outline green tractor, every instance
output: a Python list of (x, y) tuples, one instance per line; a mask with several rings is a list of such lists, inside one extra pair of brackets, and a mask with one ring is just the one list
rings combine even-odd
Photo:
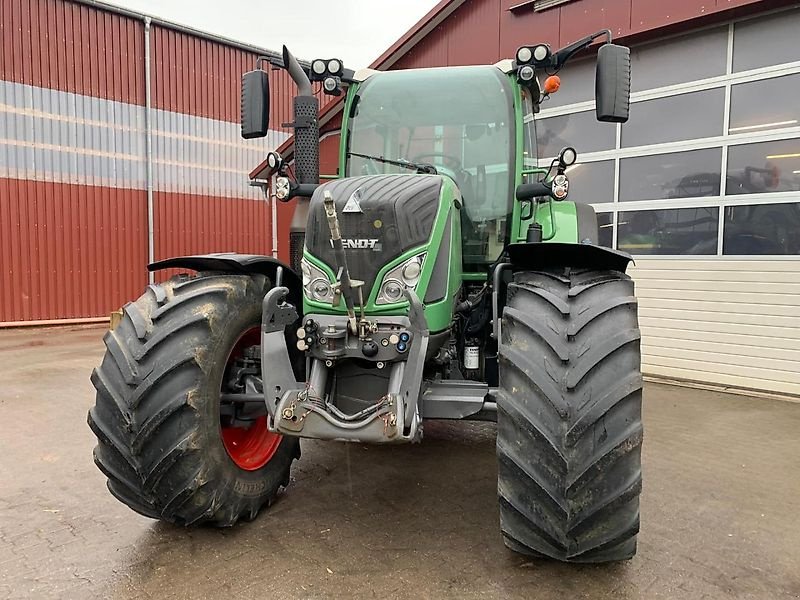
[[(598, 245), (598, 222), (591, 206), (570, 202), (568, 171), (578, 156), (566, 147), (546, 170), (538, 167), (534, 116), (558, 83), (552, 78), (572, 56), (605, 35), (597, 55), (596, 112), (600, 121), (626, 122), (629, 108), (630, 53), (603, 31), (554, 52), (544, 44), (521, 47), (514, 58), (493, 65), (379, 72), (345, 70), (340, 60), (316, 60), (304, 66), (287, 51), (272, 63), (287, 70), (299, 89), (294, 101), (295, 150), (293, 169), (275, 152), (267, 156), (278, 200), (298, 199), (290, 235), (291, 266), (270, 257), (229, 253), (173, 258), (149, 265), (150, 270), (173, 268), (195, 272), (150, 285), (142, 297), (124, 307), (122, 321), (105, 336), (106, 356), (91, 377), (98, 393), (88, 421), (99, 441), (93, 454), (113, 496), (143, 515), (183, 525), (207, 522), (221, 527), (252, 518), (289, 484), (290, 464), (300, 456), (300, 438), (367, 443), (421, 443), (426, 421), (436, 419), (496, 420), (500, 527), (505, 544), (516, 552), (570, 562), (607, 562), (634, 556), (639, 523), (641, 420), (640, 337), (633, 281), (625, 273), (631, 256)], [(346, 87), (338, 177), (320, 185), (318, 105), (311, 82), (320, 82), (325, 93), (339, 95)], [(242, 134), (246, 139), (268, 134), (269, 78), (260, 61), (242, 80)]]

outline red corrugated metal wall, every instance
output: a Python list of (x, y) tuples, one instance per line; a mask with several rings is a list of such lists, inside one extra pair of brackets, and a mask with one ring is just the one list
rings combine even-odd
[(157, 195), (155, 220), (157, 257), (162, 258), (191, 254), (225, 251), (235, 248), (239, 252), (258, 254), (272, 251), (269, 247), (271, 240), (270, 208), (267, 202), (244, 199), (222, 198), (181, 193), (161, 193)]
[(675, 0), (660, 2), (652, 0), (576, 0), (548, 10), (537, 12), (533, 10), (533, 3), (525, 3), (520, 0), (468, 0), (445, 21), (401, 57), (391, 68), (412, 68), (469, 64), (491, 64), (503, 58), (512, 58), (518, 46), (534, 43), (548, 43), (556, 49), (597, 30), (609, 28), (616, 37), (644, 34), (670, 26), (697, 19), (712, 19), (719, 13), (735, 8), (758, 5), (759, 10), (789, 3), (783, 0)]
[[(177, 116), (188, 114), (219, 121), (238, 123), (240, 108), (240, 78), (242, 73), (253, 69), (257, 55), (167, 28), (154, 26), (151, 33), (152, 79), (152, 107)], [(159, 259), (188, 254), (232, 251), (271, 254), (271, 213), (262, 197), (236, 198), (195, 193), (196, 181), (182, 180), (169, 191), (157, 191), (154, 195), (155, 215), (155, 258)], [(288, 89), (288, 81), (272, 75), (274, 101), (271, 105), (271, 127), (289, 121), (291, 95), (276, 93)], [(171, 128), (180, 134), (191, 136), (193, 132), (180, 131), (180, 123), (173, 123)]]
[(41, 320), (51, 318), (86, 318), (109, 313), (110, 308), (139, 295), (146, 282), (147, 242), (146, 208), (142, 192), (135, 190), (0, 178), (0, 322)]
[[(101, 317), (140, 294), (147, 282), (147, 199), (144, 182), (145, 29), (143, 19), (120, 15), (76, 2), (61, 0), (1, 0), (0, 5), (0, 305), (0, 323)], [(253, 68), (257, 54), (154, 23), (151, 30), (151, 94), (154, 118), (155, 180), (154, 206), (155, 258), (211, 251), (272, 252), (270, 210), (259, 191), (248, 187), (245, 173), (288, 133), (279, 124), (290, 121), (293, 86), (284, 72), (271, 71), (273, 137), (259, 145), (238, 139), (240, 75)]]
[[(27, 165), (27, 179), (0, 177), (0, 322), (8, 322), (91, 317), (106, 314), (122, 302), (139, 294), (146, 281), (147, 242), (146, 197), (143, 190), (78, 185), (55, 181), (43, 181), (47, 176), (47, 166)], [(0, 80), (136, 104), (144, 104), (143, 23), (76, 4), (46, 0), (4, 0), (0, 5), (2, 52), (0, 59)], [(0, 137), (9, 138), (8, 128)]]
[[(153, 26), (151, 37), (152, 73), (152, 102), (154, 108), (161, 109), (235, 123), (239, 123), (240, 107), (240, 74), (254, 69), (256, 54), (193, 36), (189, 34), (158, 26)], [(292, 120), (292, 102), (294, 86), (285, 70), (269, 69), (272, 94), (270, 109), (270, 128), (288, 132), (281, 124)]]
[(0, 4), (0, 27), (3, 51), (0, 57), (0, 79), (108, 99), (144, 104), (144, 79), (143, 22), (78, 4), (54, 0), (3, 0)]

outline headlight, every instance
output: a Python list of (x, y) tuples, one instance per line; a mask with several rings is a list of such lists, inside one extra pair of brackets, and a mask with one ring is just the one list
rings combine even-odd
[(311, 281), (310, 288), (311, 294), (314, 300), (321, 302), (330, 301), (332, 298), (330, 282), (325, 279), (319, 278)]
[(404, 283), (409, 286), (416, 286), (421, 272), (421, 268), (422, 260), (415, 257), (406, 263), (402, 268), (401, 273)]
[(391, 304), (399, 302), (403, 300), (403, 291), (406, 289), (414, 290), (419, 282), (426, 253), (422, 253), (411, 258), (389, 271), (383, 278), (376, 301), (377, 305)]
[(381, 288), (382, 295), (387, 303), (393, 303), (402, 300), (405, 287), (402, 283), (394, 279), (385, 280)]
[(302, 273), (304, 294), (307, 299), (319, 302), (331, 302), (333, 298), (332, 286), (328, 275), (322, 270), (303, 258), (301, 261), (301, 269)]

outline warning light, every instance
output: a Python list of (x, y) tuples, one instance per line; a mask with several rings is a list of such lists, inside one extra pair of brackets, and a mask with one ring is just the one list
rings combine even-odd
[(544, 83), (544, 92), (547, 94), (552, 94), (558, 91), (560, 87), (560, 77), (556, 75), (552, 75), (547, 78)]

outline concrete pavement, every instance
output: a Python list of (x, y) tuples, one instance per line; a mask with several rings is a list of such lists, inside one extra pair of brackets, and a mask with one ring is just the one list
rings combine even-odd
[(800, 597), (800, 404), (650, 384), (645, 389), (644, 487), (639, 554), (628, 563), (602, 566), (575, 566), (529, 560), (505, 550), (498, 531), (493, 424), (427, 423), (422, 445), (385, 447), (306, 442), (288, 490), (267, 513), (229, 530), (177, 528), (140, 517), (115, 500), (106, 490), (104, 478), (92, 463), (93, 436), (86, 424), (86, 412), (94, 401), (89, 375), (102, 356), (101, 327), (30, 329), (0, 332), (0, 598), (449, 598), (734, 598), (775, 599)]

